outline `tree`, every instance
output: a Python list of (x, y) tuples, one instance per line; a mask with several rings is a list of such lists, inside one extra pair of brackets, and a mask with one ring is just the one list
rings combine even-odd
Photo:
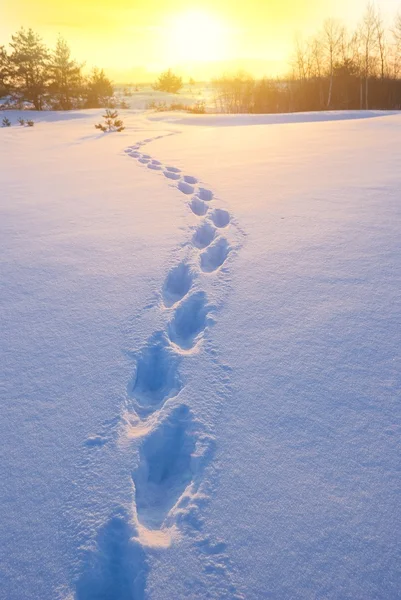
[(329, 87), (327, 103), (327, 108), (330, 108), (331, 104), (333, 88), (333, 82), (334, 68), (338, 50), (339, 50), (342, 36), (342, 30), (339, 24), (331, 18), (324, 23), (324, 33), (325, 47), (328, 59), (329, 81)]
[(10, 66), (9, 59), (8, 55), (4, 46), (0, 46), (0, 98), (7, 95), (9, 89), (8, 80), (10, 73)]
[(16, 34), (12, 36), (10, 61), (12, 85), (12, 90), (22, 98), (33, 103), (36, 110), (42, 110), (47, 89), (48, 75), (48, 64), (49, 52), (39, 36), (34, 33), (32, 29), (26, 30), (22, 28)]
[(152, 86), (154, 90), (177, 94), (183, 86), (182, 78), (174, 74), (171, 69), (161, 74), (155, 84)]
[(108, 105), (114, 93), (112, 82), (107, 78), (103, 70), (101, 70), (94, 68), (87, 81), (86, 90), (86, 104), (87, 108), (97, 108)]
[(383, 25), (383, 21), (381, 16), (379, 12), (375, 16), (375, 24), (376, 44), (379, 52), (380, 66), (380, 75), (382, 80), (386, 77), (387, 64), (387, 54), (386, 33)]
[(393, 38), (394, 42), (393, 59), (393, 77), (398, 77), (400, 71), (401, 65), (401, 11), (396, 16), (394, 25), (392, 31)]
[(365, 83), (365, 109), (368, 110), (369, 106), (369, 79), (372, 73), (374, 64), (374, 51), (377, 47), (376, 28), (376, 24), (377, 18), (373, 4), (369, 4), (367, 8), (360, 27), (360, 34), (362, 45), (363, 67)]
[(71, 59), (71, 51), (66, 41), (62, 37), (58, 37), (56, 48), (50, 58), (49, 66), (50, 80), (49, 89), (54, 100), (54, 104), (55, 108), (63, 110), (70, 110), (73, 106), (73, 101), (81, 96), (82, 86), (81, 66), (75, 61)]
[(95, 128), (100, 130), (104, 132), (121, 132), (125, 129), (124, 125), (122, 121), (119, 117), (117, 110), (112, 111), (107, 108), (106, 113), (102, 115), (104, 119), (104, 123), (95, 124)]

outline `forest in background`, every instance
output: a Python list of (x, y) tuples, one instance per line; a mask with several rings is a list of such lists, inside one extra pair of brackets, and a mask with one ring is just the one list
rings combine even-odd
[[(225, 75), (212, 81), (215, 111), (229, 113), (277, 113), (330, 110), (401, 110), (401, 12), (396, 16), (392, 24), (386, 28), (382, 17), (373, 4), (369, 4), (358, 26), (352, 32), (340, 22), (332, 19), (326, 20), (319, 32), (309, 40), (296, 40), (288, 76), (283, 77), (256, 79), (244, 72)], [(84, 65), (73, 59), (67, 42), (60, 36), (54, 49), (49, 49), (35, 32), (21, 28), (12, 38), (8, 48), (0, 45), (0, 98), (6, 98), (2, 108), (24, 108), (28, 106), (38, 110), (65, 110), (116, 106), (113, 84), (102, 70), (96, 68), (84, 75)], [(154, 86), (155, 90), (178, 94), (183, 85), (182, 79), (170, 70), (161, 75)], [(177, 101), (169, 105), (154, 103), (149, 108), (165, 110), (192, 109)], [(195, 111), (204, 112), (204, 103), (198, 101), (199, 107)]]
[(401, 12), (397, 15), (391, 27), (386, 28), (380, 13), (370, 3), (355, 31), (348, 30), (341, 22), (331, 19), (326, 20), (318, 34), (307, 41), (296, 39), (289, 75), (282, 78), (256, 80), (245, 72), (214, 79), (216, 109), (227, 113), (276, 113), (330, 110), (367, 110), (372, 109), (401, 110)]
[(28, 105), (36, 110), (68, 110), (80, 108), (94, 108), (107, 106), (114, 93), (112, 82), (107, 78), (103, 70), (95, 68), (87, 75), (83, 74), (83, 65), (72, 59), (70, 49), (67, 42), (60, 36), (54, 49), (50, 49), (45, 45), (40, 36), (31, 29), (21, 28), (11, 39), (9, 50), (4, 46), (0, 46), (0, 98), (7, 98), (8, 102), (2, 106), (17, 108), (24, 108)]

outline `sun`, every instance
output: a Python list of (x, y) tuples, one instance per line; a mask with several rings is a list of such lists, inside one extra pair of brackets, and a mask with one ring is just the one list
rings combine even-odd
[(201, 10), (190, 10), (170, 17), (167, 24), (166, 33), (166, 44), (167, 57), (171, 65), (193, 62), (204, 61), (213, 61), (226, 59), (230, 52), (230, 31), (228, 26), (217, 16), (212, 13)]

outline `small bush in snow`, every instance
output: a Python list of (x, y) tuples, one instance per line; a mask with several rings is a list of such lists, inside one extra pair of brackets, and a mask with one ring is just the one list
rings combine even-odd
[(34, 121), (32, 120), (26, 120), (22, 118), (19, 118), (18, 121), (19, 124), (24, 127), (33, 127), (34, 125)]
[(11, 121), (6, 117), (4, 117), (2, 121), (2, 127), (10, 127), (11, 125)]
[(206, 110), (205, 102), (201, 100), (197, 101), (193, 106), (187, 105), (183, 103), (177, 102), (172, 102), (170, 105), (165, 102), (157, 102), (153, 100), (146, 105), (147, 110), (153, 110), (157, 112), (178, 111), (182, 111), (191, 113), (196, 114), (205, 114)]
[(104, 132), (119, 132), (123, 131), (125, 127), (116, 110), (107, 109), (104, 115), (102, 115), (104, 119), (104, 123), (95, 124), (95, 128), (99, 129)]

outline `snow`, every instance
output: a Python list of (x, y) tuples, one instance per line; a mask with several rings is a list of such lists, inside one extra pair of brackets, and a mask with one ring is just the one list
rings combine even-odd
[[(338, 113), (254, 116), (154, 114), (123, 111), (126, 131), (103, 136), (94, 130), (100, 111), (34, 114), (35, 128), (1, 128), (2, 362), (4, 369), (1, 409), (0, 566), (1, 596), (8, 599), (115, 600), (204, 599), (398, 599), (400, 586), (400, 319), (400, 231), (401, 115), (397, 113)], [(13, 123), (20, 113), (7, 112)]]

